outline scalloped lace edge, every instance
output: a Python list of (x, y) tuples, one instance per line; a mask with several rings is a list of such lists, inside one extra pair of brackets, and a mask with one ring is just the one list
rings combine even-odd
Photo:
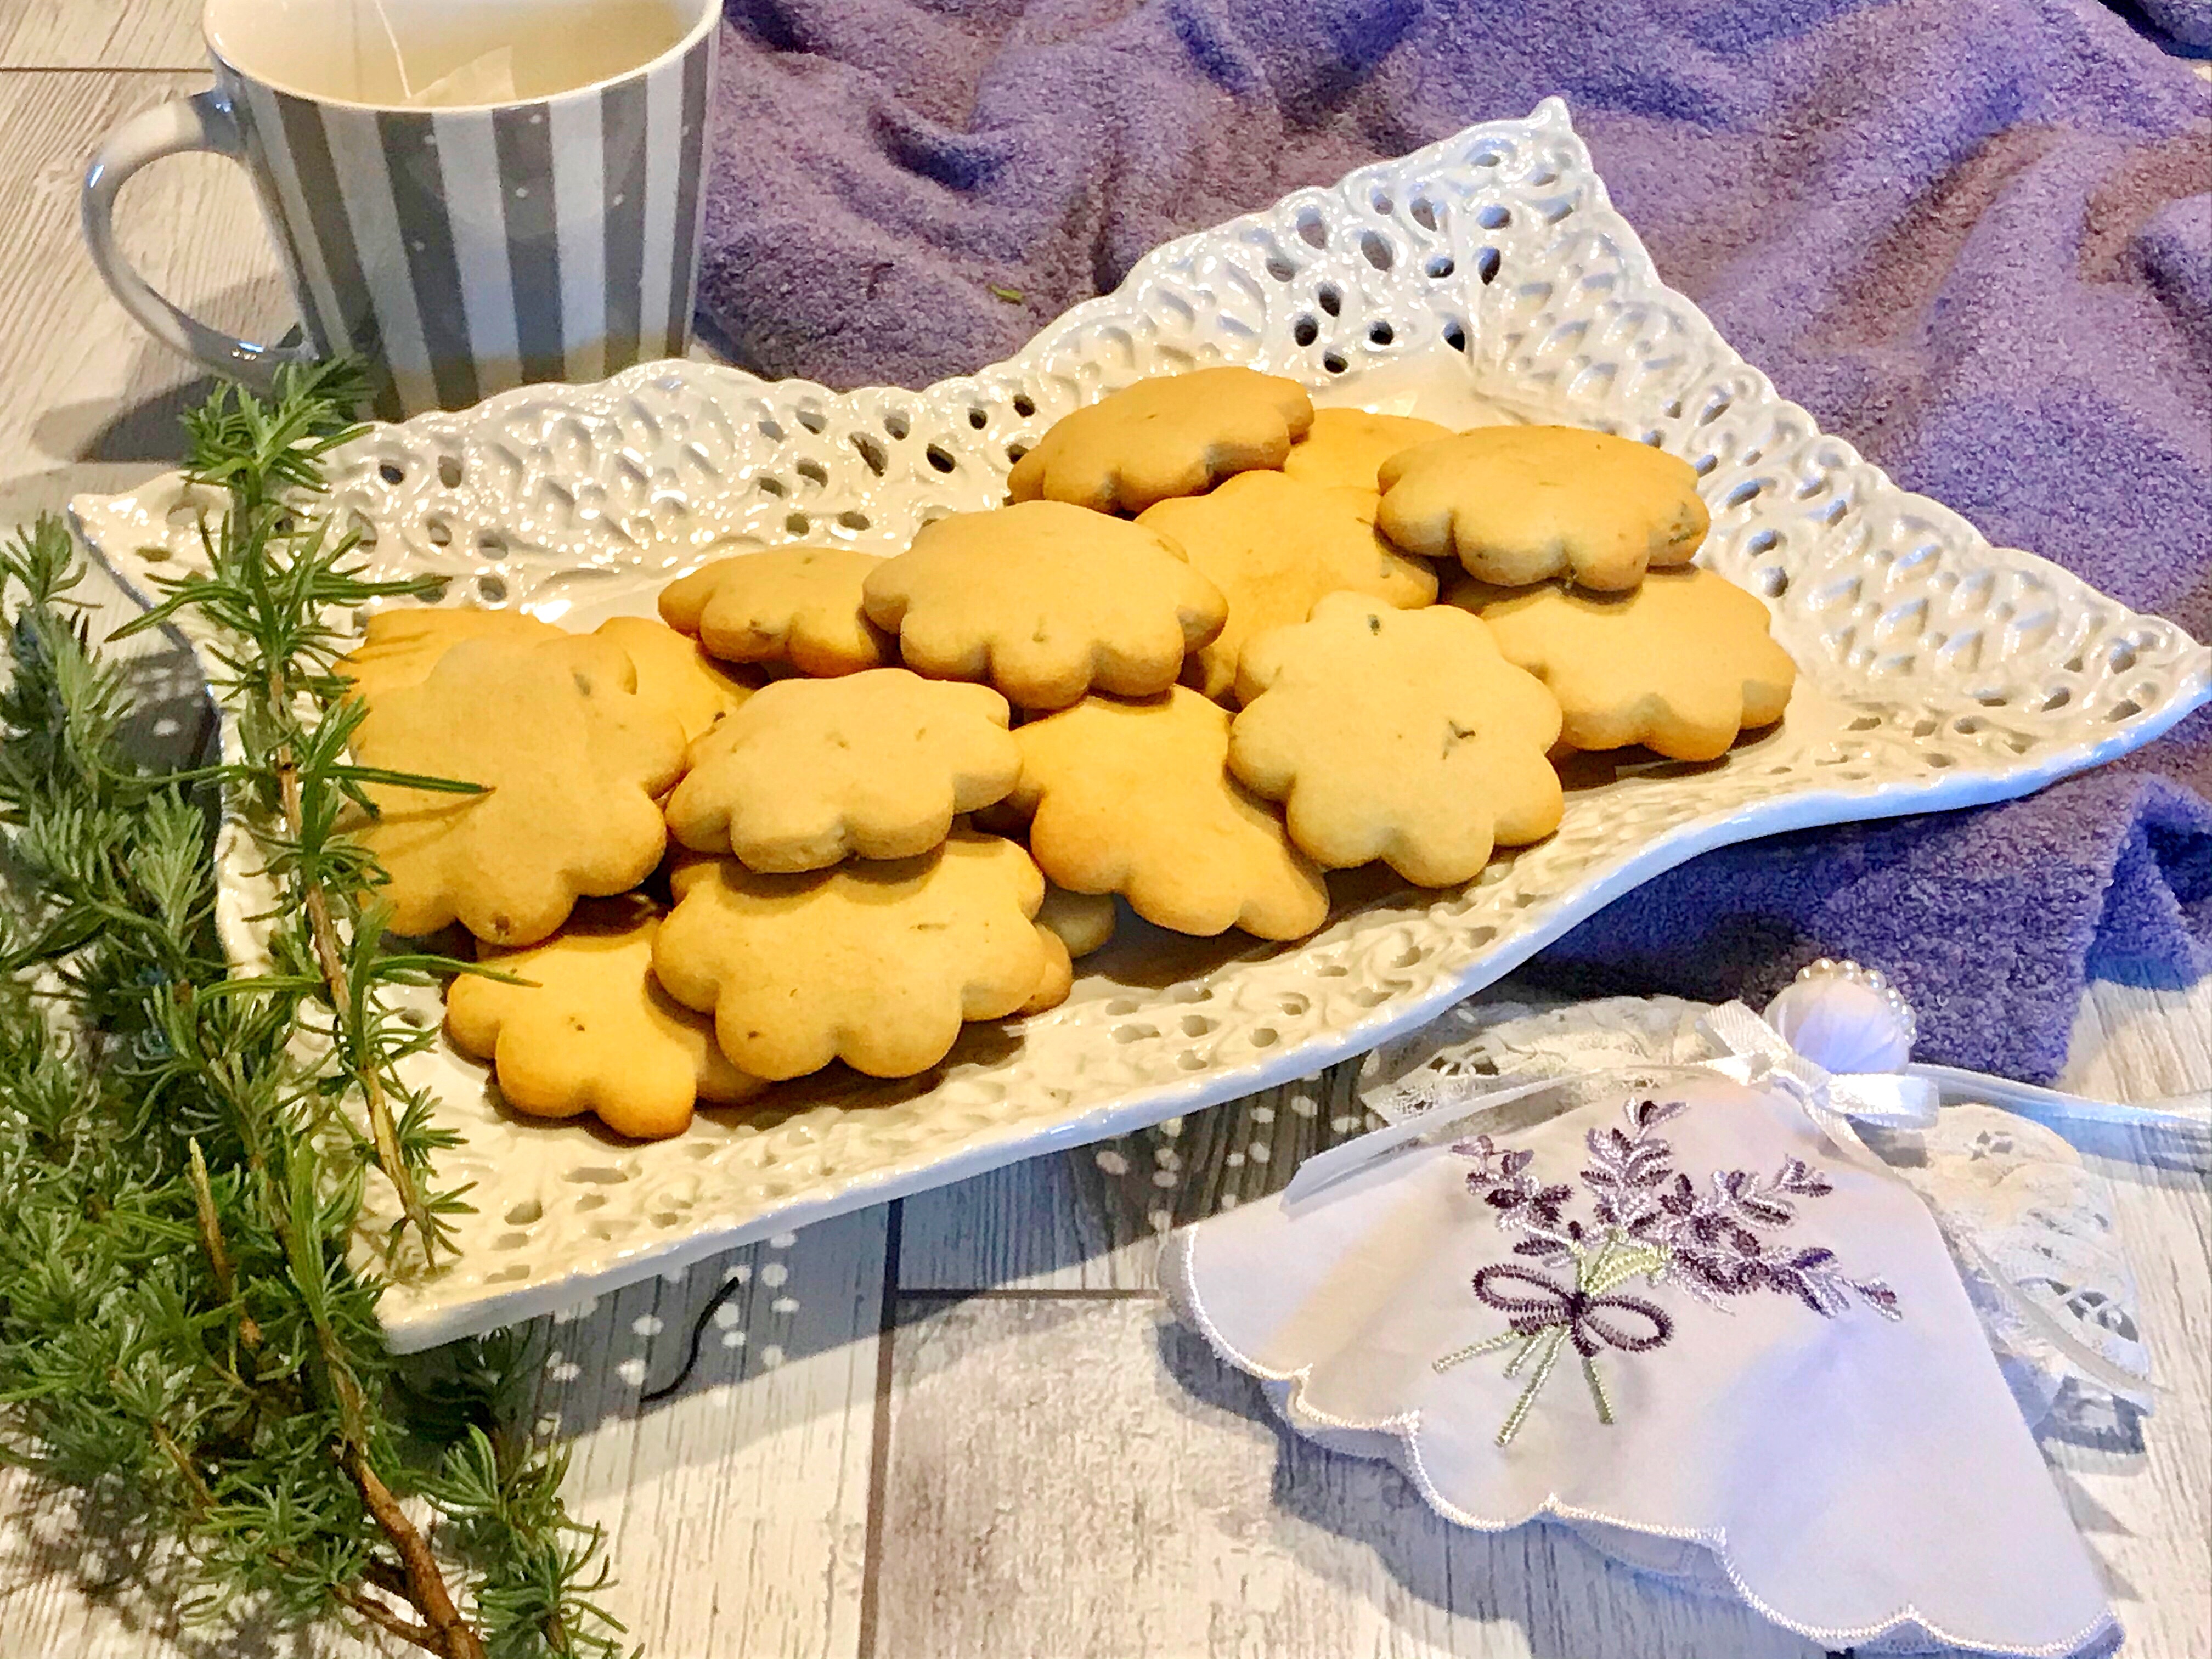
[[(1492, 1519), (1462, 1509), (1445, 1498), (1431, 1477), (1419, 1444), (1422, 1415), (1418, 1409), (1370, 1421), (1337, 1417), (1312, 1407), (1304, 1398), (1311, 1365), (1276, 1371), (1240, 1351), (1211, 1320), (1196, 1290), (1194, 1261), (1197, 1243), (1195, 1227), (1185, 1227), (1172, 1236), (1163, 1249), (1158, 1272), (1161, 1287), (1176, 1315), (1196, 1331), (1219, 1358), (1255, 1378), (1283, 1389), (1277, 1408), (1292, 1431), (1304, 1434), (1304, 1423), (1319, 1429), (1391, 1435), (1400, 1449), (1387, 1460), (1408, 1477), (1431, 1508), (1451, 1523), (1486, 1533), (1504, 1533), (1547, 1517), (1574, 1528), (1578, 1522), (1608, 1527), (1643, 1536), (1698, 1545), (1713, 1557), (1740, 1600), (1777, 1626), (1832, 1649), (1873, 1642), (1902, 1632), (1923, 1632), (1938, 1644), (2012, 1659), (2057, 1659), (2113, 1651), (2124, 1632), (2117, 1616), (2109, 1611), (2068, 1639), (2033, 1646), (1979, 1639), (1939, 1626), (1909, 1603), (1874, 1624), (1850, 1627), (1821, 1626), (1793, 1620), (1751, 1589), (1735, 1561), (1725, 1528), (1676, 1528), (1561, 1503), (1555, 1492), (1516, 1517)], [(1629, 1562), (1632, 1571), (1650, 1572)]]

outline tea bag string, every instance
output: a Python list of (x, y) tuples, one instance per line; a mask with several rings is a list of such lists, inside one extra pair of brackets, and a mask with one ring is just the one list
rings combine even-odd
[(391, 48), (404, 102), (410, 106), (424, 106), (438, 103), (488, 103), (512, 101), (516, 95), (511, 46), (501, 46), (484, 52), (417, 87), (408, 73), (408, 55), (384, 0), (369, 0)]
[(391, 48), (401, 84), (403, 98), (410, 105), (419, 102), (420, 92), (412, 83), (408, 75), (407, 55), (388, 12), (384, 0), (368, 0)]

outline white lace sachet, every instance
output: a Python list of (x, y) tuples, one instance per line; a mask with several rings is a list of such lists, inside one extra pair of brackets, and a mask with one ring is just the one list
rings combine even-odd
[[(2110, 1424), (2118, 1401), (2141, 1412), (2153, 1407), (2149, 1357), (2136, 1322), (2136, 1291), (2106, 1184), (2062, 1136), (2041, 1123), (1980, 1101), (2015, 1097), (2061, 1121), (2130, 1120), (2202, 1137), (2169, 1112), (2124, 1109), (1938, 1067), (1909, 1068), (1936, 1078), (1953, 1101), (1929, 1121), (1878, 1136), (1880, 1155), (1921, 1194), (1943, 1232), (2006, 1380), (2031, 1428), (2056, 1415), (2089, 1427)], [(1716, 1010), (1708, 1004), (1656, 997), (1604, 999), (1540, 1011), (1521, 1004), (1469, 1003), (1375, 1053), (1363, 1070), (1365, 1103), (1392, 1125), (1419, 1120), (1523, 1080), (1710, 1065), (1725, 1052), (1705, 1031)], [(1825, 962), (1808, 969), (1768, 1012), (1826, 1062), (1855, 1070), (1905, 1070), (1913, 1021), (1910, 1010), (1877, 973)]]
[(1492, 1112), (1474, 1133), (1354, 1166), (1314, 1192), (1248, 1205), (1177, 1236), (1164, 1257), (1163, 1279), (1178, 1310), (1228, 1361), (1261, 1378), (1292, 1428), (1341, 1451), (1389, 1458), (1454, 1522), (1496, 1531), (1551, 1516), (1635, 1566), (1742, 1600), (1779, 1625), (1830, 1647), (1901, 1652), (1942, 1646), (2044, 1656), (2106, 1650), (2118, 1635), (2094, 1571), (2009, 1394), (1938, 1228), (1917, 1193), (1856, 1142), (1839, 1146), (1790, 1093), (1661, 1064), (1650, 1090), (1592, 1079), (1582, 1104), (1516, 1127)]

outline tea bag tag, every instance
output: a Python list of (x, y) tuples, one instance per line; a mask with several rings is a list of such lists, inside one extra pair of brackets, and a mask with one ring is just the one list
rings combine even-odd
[(512, 46), (503, 46), (482, 53), (418, 88), (409, 71), (409, 53), (383, 0), (371, 0), (371, 4), (392, 51), (406, 102), (416, 107), (478, 106), (516, 102)]
[(512, 47), (501, 46), (465, 64), (418, 91), (410, 91), (410, 103), (425, 106), (453, 106), (504, 104), (516, 101)]

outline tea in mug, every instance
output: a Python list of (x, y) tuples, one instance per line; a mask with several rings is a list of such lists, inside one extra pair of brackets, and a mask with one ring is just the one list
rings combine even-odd
[(661, 0), (291, 0), (255, 44), (254, 60), (261, 70), (306, 96), (375, 106), (459, 107), (538, 100), (616, 77), (652, 61), (684, 38), (696, 7)]

